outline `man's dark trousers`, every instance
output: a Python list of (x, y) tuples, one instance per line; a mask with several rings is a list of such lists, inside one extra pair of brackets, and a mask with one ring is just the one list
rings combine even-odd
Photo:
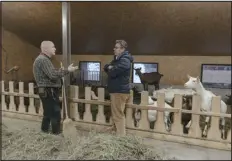
[(59, 134), (61, 130), (60, 131), (61, 115), (61, 110), (59, 98), (59, 89), (57, 88), (45, 88), (44, 93), (39, 93), (43, 106), (43, 117), (42, 121), (41, 130), (44, 132), (48, 132), (49, 130), (50, 123), (51, 123), (52, 129), (52, 133), (55, 134)]

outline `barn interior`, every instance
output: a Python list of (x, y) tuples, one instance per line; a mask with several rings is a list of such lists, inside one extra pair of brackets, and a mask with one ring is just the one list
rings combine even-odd
[[(134, 62), (153, 63), (158, 63), (158, 71), (164, 75), (159, 83), (169, 85), (178, 85), (182, 86), (187, 80), (186, 75), (201, 76), (201, 64), (231, 64), (231, 2), (93, 2), (70, 2), (71, 10), (71, 61), (78, 66), (80, 61), (96, 61), (100, 62), (100, 70), (108, 63), (112, 60), (115, 40), (122, 39), (127, 40), (129, 51), (134, 57)], [(40, 51), (40, 45), (43, 40), (50, 40), (54, 42), (57, 50), (56, 55), (52, 60), (57, 68), (59, 68), (59, 62), (63, 60), (62, 53), (62, 6), (61, 2), (2, 2), (2, 71), (2, 80), (11, 81), (28, 81), (33, 80), (32, 66), (34, 60), (38, 55)], [(7, 72), (16, 66), (20, 67), (17, 71)]]
[[(203, 137), (200, 133), (207, 123), (204, 114), (200, 112), (200, 102), (191, 91), (180, 90), (188, 79), (187, 74), (196, 77), (202, 74), (202, 64), (228, 64), (231, 71), (231, 2), (225, 2), (64, 2), (70, 4), (71, 42), (71, 63), (77, 64), (86, 76), (74, 75), (74, 77), (84, 79), (84, 83), (96, 83), (103, 72), (103, 67), (113, 59), (113, 50), (116, 40), (123, 39), (127, 41), (130, 53), (134, 56), (134, 63), (152, 64), (150, 68), (155, 69), (164, 75), (160, 81), (160, 88), (173, 87), (178, 89), (168, 89), (163, 96), (157, 99), (158, 107), (172, 107), (168, 111), (175, 111), (161, 117), (163, 110), (146, 110), (157, 105), (150, 97), (154, 87), (149, 87), (149, 97), (147, 92), (138, 93), (133, 92), (133, 106), (128, 108), (132, 116), (126, 117), (129, 131), (134, 135), (153, 138), (146, 141), (158, 149), (164, 150), (169, 154), (173, 154), (183, 159), (200, 159), (231, 158), (231, 109), (231, 88), (223, 89), (208, 89), (218, 96), (212, 98), (212, 109), (207, 109), (211, 116), (208, 137)], [(67, 62), (63, 43), (64, 39), (62, 11), (62, 2), (2, 2), (1, 31), (2, 38), (1, 49), (1, 80), (6, 81), (0, 87), (2, 91), (0, 102), (2, 109), (2, 115), (9, 127), (22, 130), (19, 124), (33, 127), (40, 127), (34, 123), (30, 125), (25, 122), (40, 121), (43, 113), (42, 102), (38, 98), (38, 92), (34, 85), (28, 83), (33, 81), (33, 62), (40, 52), (40, 45), (43, 40), (49, 40), (54, 42), (56, 47), (56, 55), (51, 59), (55, 67), (60, 69), (60, 61)], [(96, 128), (110, 125), (111, 110), (109, 102), (110, 97), (107, 88), (98, 90), (93, 88), (68, 88), (69, 102), (70, 118), (75, 119), (80, 131), (82, 131), (81, 125)], [(224, 129), (218, 128), (220, 116), (226, 116), (226, 140), (222, 139), (221, 133)], [(20, 153), (4, 148), (6, 156), (10, 159), (10, 152), (16, 159)], [(211, 151), (194, 147), (192, 145), (225, 150), (227, 151)], [(179, 145), (173, 146), (173, 144), (169, 146), (163, 141), (172, 141), (176, 143), (184, 143), (182, 150)], [(192, 131), (188, 133), (187, 127), (183, 125), (193, 119)], [(132, 73), (131, 82), (141, 91), (144, 87), (139, 83), (134, 83), (134, 77)], [(86, 67), (86, 62), (95, 64), (95, 70)], [(221, 98), (225, 101), (227, 106), (219, 106)], [(148, 103), (150, 107), (145, 110), (140, 110)], [(166, 125), (173, 125), (171, 131), (167, 130)], [(29, 147), (22, 139), (18, 139), (24, 146)], [(23, 135), (27, 142), (35, 143)], [(219, 110), (228, 108), (223, 112), (219, 115)], [(79, 81), (70, 83), (79, 86)], [(161, 124), (162, 118), (169, 120)], [(92, 91), (96, 94), (97, 99), (92, 96)], [(94, 102), (90, 107), (88, 101)], [(153, 142), (154, 138), (161, 142)], [(101, 102), (104, 106), (95, 104)], [(16, 144), (10, 144), (15, 149)], [(185, 113), (189, 117), (183, 117)], [(35, 154), (27, 150), (31, 155)], [(8, 137), (5, 142), (9, 143)], [(27, 149), (22, 146), (21, 150)], [(20, 118), (22, 122), (17, 119), (12, 118)], [(176, 124), (181, 121), (181, 125)], [(167, 98), (173, 101), (167, 101)], [(20, 155), (24, 157), (29, 155)], [(87, 72), (84, 70), (92, 70)]]

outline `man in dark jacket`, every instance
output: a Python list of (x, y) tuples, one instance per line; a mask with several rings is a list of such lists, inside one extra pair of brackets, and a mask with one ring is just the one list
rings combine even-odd
[(106, 64), (104, 67), (104, 71), (108, 74), (108, 90), (110, 94), (111, 98), (111, 106), (112, 120), (117, 134), (123, 136), (126, 134), (124, 110), (125, 110), (125, 105), (128, 101), (130, 97), (130, 80), (131, 68), (131, 64), (133, 61), (133, 57), (128, 53), (130, 52), (126, 51), (127, 45), (126, 41), (122, 40), (116, 40), (116, 42), (114, 50), (114, 59), (110, 64)]

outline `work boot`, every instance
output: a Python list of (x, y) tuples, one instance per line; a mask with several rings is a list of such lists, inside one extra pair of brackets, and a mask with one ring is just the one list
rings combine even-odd
[(52, 133), (56, 135), (60, 134), (61, 133), (60, 126), (60, 122), (56, 119), (52, 119), (51, 121), (52, 129)]
[(42, 120), (41, 129), (43, 132), (48, 133), (50, 125), (50, 118), (49, 118), (45, 116), (44, 116)]

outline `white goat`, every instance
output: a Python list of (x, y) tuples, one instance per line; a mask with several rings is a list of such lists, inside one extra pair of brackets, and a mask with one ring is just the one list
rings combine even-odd
[[(157, 110), (148, 110), (148, 120), (151, 122), (155, 122), (157, 117)], [(153, 105), (154, 103), (154, 101), (150, 98), (152, 97), (148, 96), (148, 103), (149, 105)]]
[[(166, 130), (169, 131), (171, 130), (171, 124), (170, 117), (170, 113), (169, 111), (165, 111), (164, 114), (164, 121)], [(151, 123), (152, 122), (156, 121), (157, 115), (157, 110), (148, 110), (148, 119)], [(154, 105), (152, 106), (158, 107), (157, 102), (158, 101), (154, 101), (150, 98), (152, 97), (150, 95), (148, 98), (149, 105)], [(165, 104), (165, 108), (172, 108), (172, 106), (171, 106), (166, 103)]]
[(94, 100), (98, 100), (98, 98), (93, 90), (91, 90), (91, 98)]
[[(148, 120), (151, 122), (155, 122), (156, 118), (157, 112), (156, 110), (148, 110)], [(141, 118), (141, 111), (138, 109), (136, 109), (134, 115), (136, 122), (137, 124)], [(148, 103), (149, 105), (153, 105), (154, 103), (154, 101), (150, 98), (152, 97), (148, 96)], [(140, 91), (139, 93), (141, 93)]]
[[(206, 112), (210, 112), (212, 109), (211, 104), (212, 106), (212, 98), (217, 95), (212, 93), (212, 92), (205, 89), (200, 81), (199, 77), (192, 77), (188, 75), (187, 76), (189, 80), (184, 84), (185, 89), (186, 88), (189, 88), (195, 90), (196, 92), (196, 94), (200, 95), (201, 99), (201, 111)], [(221, 117), (222, 133), (222, 138), (225, 139), (225, 118), (223, 117)], [(221, 99), (221, 105), (220, 112), (225, 114), (227, 110), (227, 106)], [(203, 136), (206, 136), (207, 126), (208, 123), (210, 118), (209, 116), (206, 116), (204, 131), (203, 132)], [(189, 128), (191, 125), (191, 120), (188, 124)]]
[[(164, 118), (165, 126), (167, 131), (170, 131), (170, 123), (171, 125), (170, 117), (170, 113), (169, 111), (165, 111), (164, 114)], [(150, 123), (155, 123), (157, 116), (157, 110), (148, 110), (148, 119)], [(141, 110), (139, 109), (135, 109), (134, 117), (135, 119), (136, 124), (138, 123), (141, 118)], [(152, 105), (157, 107), (157, 101), (153, 101), (151, 97), (152, 96), (148, 96), (148, 105)], [(140, 93), (140, 100), (141, 98), (141, 92), (138, 92), (138, 91), (135, 87), (134, 92), (135, 93)], [(172, 108), (171, 106), (166, 103), (165, 102), (165, 107), (168, 108)]]
[[(169, 131), (171, 130), (171, 126), (170, 113), (169, 111), (164, 111), (164, 118), (165, 128), (168, 132)], [(155, 110), (148, 110), (148, 119), (150, 114), (150, 119), (155, 119), (154, 122), (156, 119), (157, 111)], [(158, 107), (157, 101), (154, 101), (150, 98), (153, 102), (153, 105), (156, 107)], [(168, 104), (165, 102), (165, 108), (174, 108)]]

